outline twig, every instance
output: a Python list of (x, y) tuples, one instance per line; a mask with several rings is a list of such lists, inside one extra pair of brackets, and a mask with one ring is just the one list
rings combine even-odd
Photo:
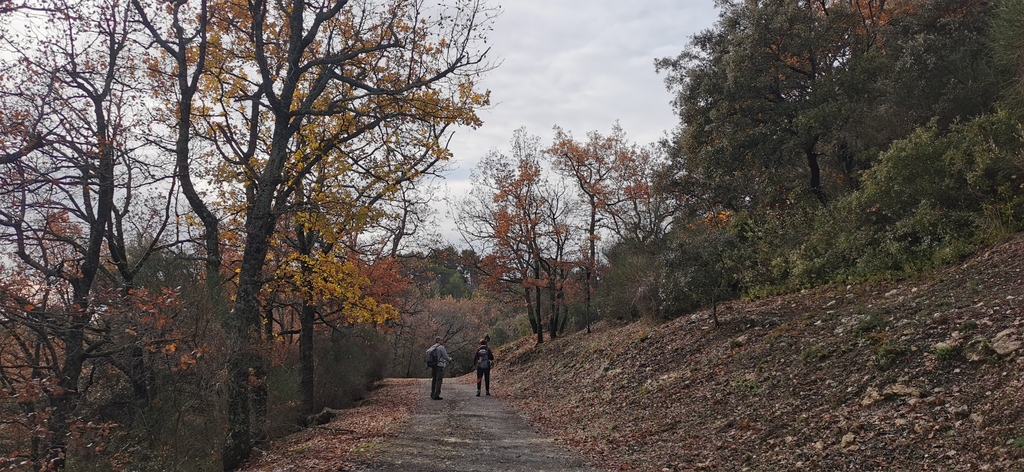
[(322, 425), (316, 425), (315, 428), (328, 430), (333, 432), (340, 433), (349, 433), (359, 435), (359, 432), (355, 430), (343, 428), (336, 428), (328, 426)]

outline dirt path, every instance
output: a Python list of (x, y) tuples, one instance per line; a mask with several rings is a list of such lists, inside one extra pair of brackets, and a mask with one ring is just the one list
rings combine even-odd
[[(368, 459), (359, 470), (369, 471), (593, 471), (578, 457), (550, 439), (538, 435), (533, 427), (496, 396), (476, 396), (475, 385), (454, 379), (445, 379), (441, 401), (425, 400), (413, 411), (400, 435), (380, 445), (378, 453)], [(422, 390), (424, 397), (429, 393), (429, 379), (423, 379)]]

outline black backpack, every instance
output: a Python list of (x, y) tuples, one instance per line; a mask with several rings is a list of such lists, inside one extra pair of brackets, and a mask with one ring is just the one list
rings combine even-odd
[(438, 366), (437, 351), (437, 345), (435, 344), (429, 348), (426, 352), (426, 364), (428, 368), (432, 368)]

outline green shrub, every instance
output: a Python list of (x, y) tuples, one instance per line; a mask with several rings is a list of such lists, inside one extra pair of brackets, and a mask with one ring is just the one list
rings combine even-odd
[(899, 357), (905, 353), (906, 349), (897, 342), (885, 337), (874, 349), (874, 354), (872, 358), (872, 364), (881, 369), (885, 369), (893, 365), (898, 361)]
[(594, 302), (595, 311), (606, 317), (617, 319), (634, 320), (642, 318), (657, 318), (662, 314), (661, 281), (658, 276), (662, 271), (658, 256), (663, 251), (662, 246), (663, 242), (642, 243), (634, 241), (621, 241), (605, 251), (607, 266), (604, 274), (597, 284)]
[(938, 361), (943, 362), (949, 362), (957, 358), (958, 354), (958, 350), (954, 347), (950, 345), (944, 344), (935, 346), (935, 354)]
[(883, 316), (880, 312), (872, 310), (857, 310), (862, 313), (853, 330), (857, 334), (862, 335), (881, 330), (885, 328), (886, 324)]
[(678, 231), (669, 250), (664, 254), (663, 261), (662, 287), (665, 294), (665, 312), (671, 316), (681, 315), (702, 307), (710, 306), (720, 301), (736, 298), (739, 292), (739, 279), (743, 263), (738, 257), (738, 239), (729, 225), (725, 214), (697, 223), (684, 231)]
[(906, 276), (929, 270), (961, 259), (981, 245), (998, 241), (1024, 228), (1024, 144), (1019, 115), (1001, 110), (952, 127), (946, 132), (941, 131), (934, 122), (893, 143), (889, 150), (880, 154), (875, 165), (861, 176), (861, 189), (839, 198), (818, 212), (814, 219), (813, 230), (792, 255), (793, 283), (799, 286)]

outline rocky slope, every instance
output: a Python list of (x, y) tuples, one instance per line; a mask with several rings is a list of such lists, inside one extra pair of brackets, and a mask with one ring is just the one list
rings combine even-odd
[(500, 351), (493, 382), (543, 430), (594, 459), (595, 465), (611, 469), (649, 470), (1024, 470), (1024, 238), (981, 253), (960, 265), (915, 280), (880, 284), (825, 287), (785, 296), (719, 307), (720, 326), (714, 327), (707, 311), (663, 323), (604, 324), (590, 334), (577, 333), (538, 345), (528, 338)]

